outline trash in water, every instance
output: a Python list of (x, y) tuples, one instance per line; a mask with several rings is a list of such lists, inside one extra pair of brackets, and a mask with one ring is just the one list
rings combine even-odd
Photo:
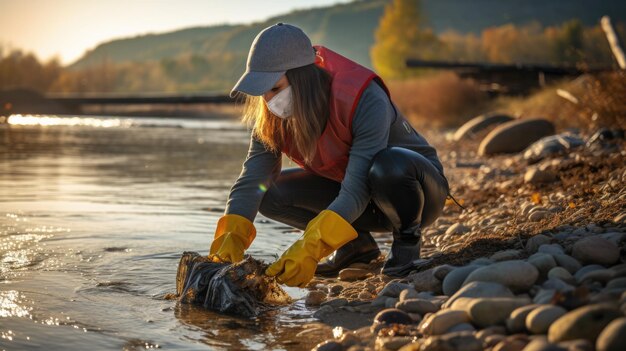
[(248, 317), (256, 316), (265, 311), (291, 302), (291, 298), (280, 286), (274, 278), (266, 276), (264, 272), (268, 265), (248, 256), (243, 261), (236, 263), (226, 263), (214, 262), (206, 256), (202, 256), (195, 252), (184, 252), (179, 263), (176, 281), (176, 294), (180, 302), (201, 305), (206, 308), (224, 313)]

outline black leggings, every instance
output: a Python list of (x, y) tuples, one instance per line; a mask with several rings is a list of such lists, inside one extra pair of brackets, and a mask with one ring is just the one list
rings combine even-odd
[[(448, 192), (448, 184), (446, 178), (442, 176), (432, 163), (419, 153), (401, 147), (389, 147), (377, 153), (373, 158), (368, 175), (369, 184), (372, 197), (365, 210), (352, 224), (357, 231), (392, 231), (396, 233), (412, 228), (421, 228), (433, 223), (442, 212)], [(260, 205), (260, 211), (264, 216), (303, 230), (311, 220), (330, 205), (340, 191), (341, 183), (319, 176), (300, 168), (283, 170), (275, 182), (271, 184)]]

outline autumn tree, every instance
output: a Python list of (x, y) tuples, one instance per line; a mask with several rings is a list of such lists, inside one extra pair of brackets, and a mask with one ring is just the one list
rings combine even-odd
[(382, 76), (386, 78), (405, 78), (415, 74), (415, 70), (406, 68), (406, 59), (411, 58), (431, 59), (435, 57), (440, 47), (440, 42), (432, 31), (425, 28), (425, 19), (422, 13), (419, 0), (394, 0), (386, 6), (375, 34), (375, 43), (371, 50), (372, 63), (375, 70)]

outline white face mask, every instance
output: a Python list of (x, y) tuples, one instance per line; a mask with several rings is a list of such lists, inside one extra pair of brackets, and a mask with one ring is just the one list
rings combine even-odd
[(291, 116), (293, 112), (293, 106), (292, 89), (290, 85), (278, 93), (271, 99), (266, 103), (269, 110), (275, 115), (280, 118), (287, 118)]

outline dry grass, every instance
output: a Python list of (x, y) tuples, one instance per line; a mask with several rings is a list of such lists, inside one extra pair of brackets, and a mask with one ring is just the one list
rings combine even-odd
[(486, 94), (480, 91), (478, 84), (471, 80), (461, 79), (451, 72), (437, 73), (408, 80), (387, 82), (394, 101), (414, 126), (419, 127), (428, 127), (443, 128), (457, 126), (474, 116), (482, 112), (487, 108), (488, 98)]
[[(626, 127), (626, 74), (622, 72), (610, 72), (597, 75), (584, 75), (572, 80), (564, 81), (544, 88), (526, 97), (501, 97), (492, 103), (491, 109), (507, 112), (512, 115), (518, 115), (524, 117), (541, 117), (551, 120), (556, 124), (558, 129), (575, 127), (585, 130), (601, 127)], [(558, 89), (569, 92), (576, 100), (571, 101), (556, 94)]]

